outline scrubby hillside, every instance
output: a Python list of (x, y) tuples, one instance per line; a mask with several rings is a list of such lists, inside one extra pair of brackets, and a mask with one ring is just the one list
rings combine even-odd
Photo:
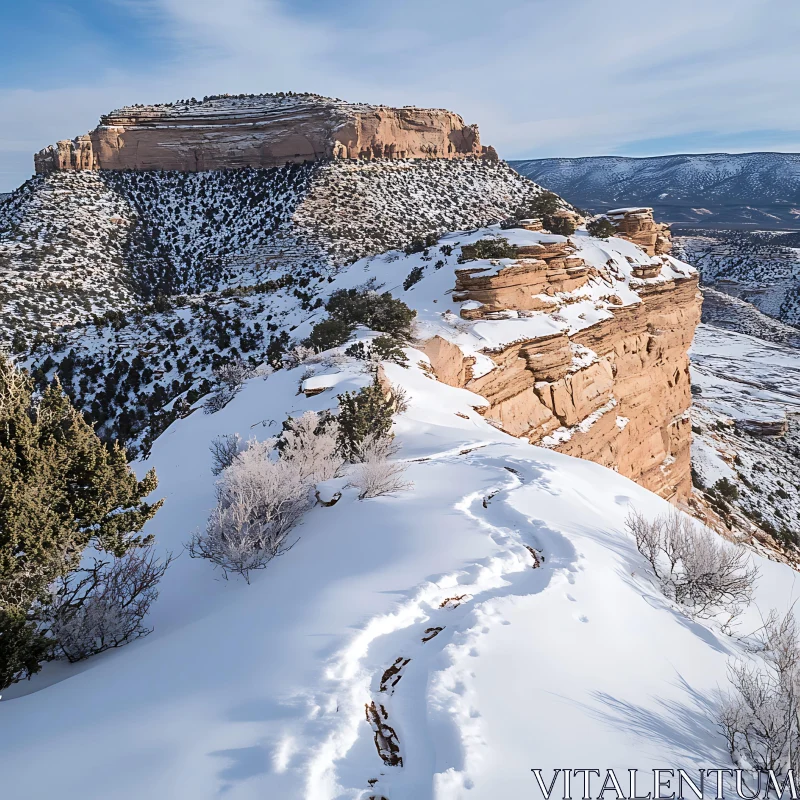
[(797, 226), (800, 215), (800, 155), (789, 153), (757, 153), (735, 154), (674, 155), (648, 158), (602, 157), (539, 159), (512, 162), (512, 166), (526, 176), (582, 207), (601, 213), (622, 203), (634, 203), (655, 207), (660, 218), (668, 222), (692, 223), (713, 228), (732, 226), (773, 229)]
[[(422, 352), (407, 348), (408, 367), (383, 363), (385, 377), (406, 395), (407, 408), (394, 418), (407, 487), (391, 495), (362, 500), (345, 482), (320, 486), (320, 501), (293, 531), (294, 546), (250, 579), (225, 581), (206, 562), (181, 556), (168, 571), (149, 619), (156, 631), (145, 639), (82, 665), (48, 671), (6, 693), (0, 705), (0, 762), (5, 790), (13, 797), (167, 797), (190, 800), (233, 798), (444, 800), (525, 796), (537, 792), (530, 769), (541, 768), (547, 779), (570, 758), (618, 770), (680, 764), (686, 769), (732, 765), (718, 722), (731, 659), (747, 655), (749, 643), (723, 633), (724, 616), (692, 619), (683, 606), (665, 597), (624, 525), (632, 509), (650, 519), (670, 509), (664, 501), (608, 469), (523, 443), (492, 427), (478, 412), (482, 398), (436, 381)], [(140, 472), (155, 465), (166, 504), (149, 526), (161, 548), (178, 551), (196, 529), (202, 529), (216, 498), (209, 445), (215, 436), (235, 433), (261, 440), (280, 432), (285, 417), (335, 407), (337, 394), (370, 383), (369, 364), (345, 355), (340, 347), (298, 366), (251, 379), (221, 412), (178, 420), (155, 442), (150, 458), (135, 465)], [(793, 600), (794, 571), (755, 556), (760, 573), (754, 601), (734, 629), (744, 636), (761, 627), (769, 608), (784, 613)], [(482, 324), (501, 333), (510, 320)], [(47, 747), (48, 769), (41, 769), (41, 747)]]
[(762, 339), (771, 343), (788, 345), (800, 349), (800, 329), (777, 320), (759, 311), (753, 304), (707, 285), (703, 290), (702, 321), (711, 325)]
[(329, 279), (346, 264), (372, 254), (413, 245), (445, 231), (473, 228), (502, 219), (542, 191), (501, 162), (467, 159), (456, 162), (435, 159), (419, 161), (320, 162), (265, 170), (250, 169), (196, 173), (162, 172), (60, 172), (31, 179), (0, 207), (0, 336), (42, 381), (56, 375), (105, 437), (122, 439), (135, 449), (153, 438), (175, 414), (172, 404), (180, 397), (190, 403), (210, 389), (214, 366), (236, 359), (254, 365), (263, 361), (271, 337), (311, 313)]
[(758, 528), (768, 533), (795, 558), (794, 547), (800, 544), (800, 496), (797, 489), (800, 483), (800, 353), (795, 347), (766, 342), (754, 337), (702, 324), (697, 331), (691, 353), (694, 402), (692, 411), (693, 429), (692, 461), (695, 485), (729, 525), (750, 535)]
[(697, 266), (704, 283), (755, 305), (761, 312), (791, 325), (800, 326), (800, 255), (791, 237), (770, 232), (710, 231), (686, 229), (675, 240), (676, 254)]

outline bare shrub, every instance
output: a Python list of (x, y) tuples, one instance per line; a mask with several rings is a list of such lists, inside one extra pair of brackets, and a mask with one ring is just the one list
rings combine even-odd
[(241, 451), (243, 446), (242, 439), (238, 433), (232, 434), (225, 434), (215, 437), (211, 442), (209, 448), (211, 452), (212, 460), (212, 475), (219, 475), (222, 471), (230, 466)]
[(311, 482), (323, 481), (335, 477), (341, 469), (344, 459), (339, 455), (338, 438), (338, 430), (335, 420), (329, 417), (325, 418), (313, 411), (308, 411), (297, 418), (290, 418), (286, 421), (279, 445), (281, 458), (291, 462), (298, 470), (302, 479)]
[(263, 442), (250, 441), (247, 447), (222, 474), (217, 484), (217, 506), (210, 515), (205, 531), (196, 533), (187, 545), (191, 556), (207, 559), (221, 568), (226, 578), (228, 572), (239, 574), (249, 582), (249, 571), (265, 568), (271, 559), (289, 549), (288, 535), (309, 505), (309, 483), (299, 464), (290, 459), (273, 458), (276, 439)]
[(170, 553), (163, 561), (156, 556), (152, 547), (132, 549), (110, 562), (95, 559), (93, 566), (76, 571), (63, 579), (57, 587), (50, 611), (51, 621), (50, 629), (57, 642), (57, 651), (72, 663), (109, 649), (118, 647), (152, 632), (142, 622), (158, 595), (157, 585), (173, 559)]
[(796, 768), (800, 760), (800, 655), (795, 618), (791, 612), (781, 619), (774, 611), (758, 635), (753, 650), (763, 657), (756, 662), (739, 660), (729, 663), (729, 673), (732, 689), (723, 699), (718, 720), (719, 725), (727, 741), (732, 758), (738, 764), (761, 770)]
[(222, 364), (213, 371), (215, 379), (220, 386), (227, 388), (235, 393), (239, 391), (246, 380), (252, 376), (253, 372), (252, 368), (240, 360), (235, 360)]
[(254, 375), (252, 368), (240, 360), (235, 360), (223, 364), (214, 369), (213, 373), (218, 387), (216, 392), (209, 397), (204, 404), (205, 413), (215, 413), (225, 407), (241, 389), (245, 381)]
[(708, 529), (700, 530), (690, 517), (675, 510), (649, 521), (636, 511), (632, 512), (626, 521), (627, 528), (634, 536), (638, 550), (649, 561), (665, 595), (688, 610), (695, 617), (711, 617), (724, 610), (729, 616), (728, 623), (739, 614), (752, 597), (753, 585), (759, 572), (742, 547), (724, 542)]
[(405, 388), (396, 384), (391, 384), (391, 395), (394, 406), (394, 412), (398, 414), (403, 413), (409, 409), (409, 399), (408, 394)]
[(402, 480), (406, 467), (405, 462), (390, 461), (389, 457), (397, 453), (398, 447), (390, 436), (371, 433), (366, 436), (357, 448), (359, 461), (350, 480), (350, 485), (359, 490), (359, 499), (363, 499), (392, 494), (413, 487), (412, 483)]

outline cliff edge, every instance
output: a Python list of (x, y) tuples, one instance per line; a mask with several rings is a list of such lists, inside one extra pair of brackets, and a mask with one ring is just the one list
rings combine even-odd
[(171, 170), (188, 172), (249, 167), (273, 167), (291, 163), (335, 159), (459, 158), (485, 155), (495, 158), (494, 149), (481, 147), (477, 125), (467, 125), (459, 115), (443, 109), (400, 108), (352, 103), (311, 94), (278, 94), (243, 96), (220, 96), (168, 104), (127, 106), (104, 115), (95, 129), (72, 140), (63, 140), (38, 152), (33, 158), (37, 174), (61, 170)]

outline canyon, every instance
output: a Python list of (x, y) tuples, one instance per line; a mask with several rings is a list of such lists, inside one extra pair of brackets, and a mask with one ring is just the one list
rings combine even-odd
[(253, 167), (268, 168), (285, 164), (330, 159), (350, 159), (459, 158), (485, 155), (497, 158), (493, 150), (481, 147), (477, 125), (466, 125), (459, 115), (442, 109), (398, 108), (351, 103), (315, 95), (269, 94), (237, 97), (224, 96), (166, 105), (145, 105), (124, 107), (103, 116), (95, 129), (72, 140), (62, 140), (36, 153), (34, 161), (37, 174), (60, 170), (159, 170), (198, 171)]

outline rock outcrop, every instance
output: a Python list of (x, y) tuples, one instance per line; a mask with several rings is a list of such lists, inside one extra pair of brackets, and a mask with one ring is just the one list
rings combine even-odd
[(552, 332), (482, 351), (494, 364), (474, 376), (475, 356), (464, 356), (458, 346), (438, 336), (428, 340), (424, 348), (440, 380), (481, 394), (489, 403), (485, 416), (512, 435), (608, 466), (669, 500), (685, 501), (691, 493), (690, 451), (691, 425), (688, 413), (691, 402), (688, 350), (701, 314), (696, 272), (676, 273), (674, 260), (655, 257), (632, 265), (625, 289), (635, 291), (639, 302), (625, 302), (616, 295), (613, 276), (585, 262), (578, 251), (566, 242), (518, 247), (518, 260), (487, 270), (474, 265), (457, 271), (454, 300), (464, 301), (461, 318), (484, 321), (565, 313), (571, 304), (595, 297), (595, 308), (602, 306), (604, 318), (588, 326)]
[(58, 170), (158, 170), (197, 171), (251, 167), (272, 167), (290, 163), (327, 159), (420, 158), (458, 158), (483, 155), (496, 161), (494, 149), (481, 147), (477, 126), (465, 124), (459, 115), (442, 109), (396, 108), (349, 103), (315, 95), (261, 95), (249, 97), (215, 97), (200, 102), (124, 107), (102, 117), (97, 128), (73, 140), (63, 140), (38, 152), (34, 158), (37, 174)]
[(649, 207), (617, 209), (607, 212), (606, 216), (610, 219), (617, 229), (618, 236), (632, 242), (641, 248), (650, 256), (669, 253), (672, 247), (670, 225), (658, 223), (654, 220), (653, 209)]

